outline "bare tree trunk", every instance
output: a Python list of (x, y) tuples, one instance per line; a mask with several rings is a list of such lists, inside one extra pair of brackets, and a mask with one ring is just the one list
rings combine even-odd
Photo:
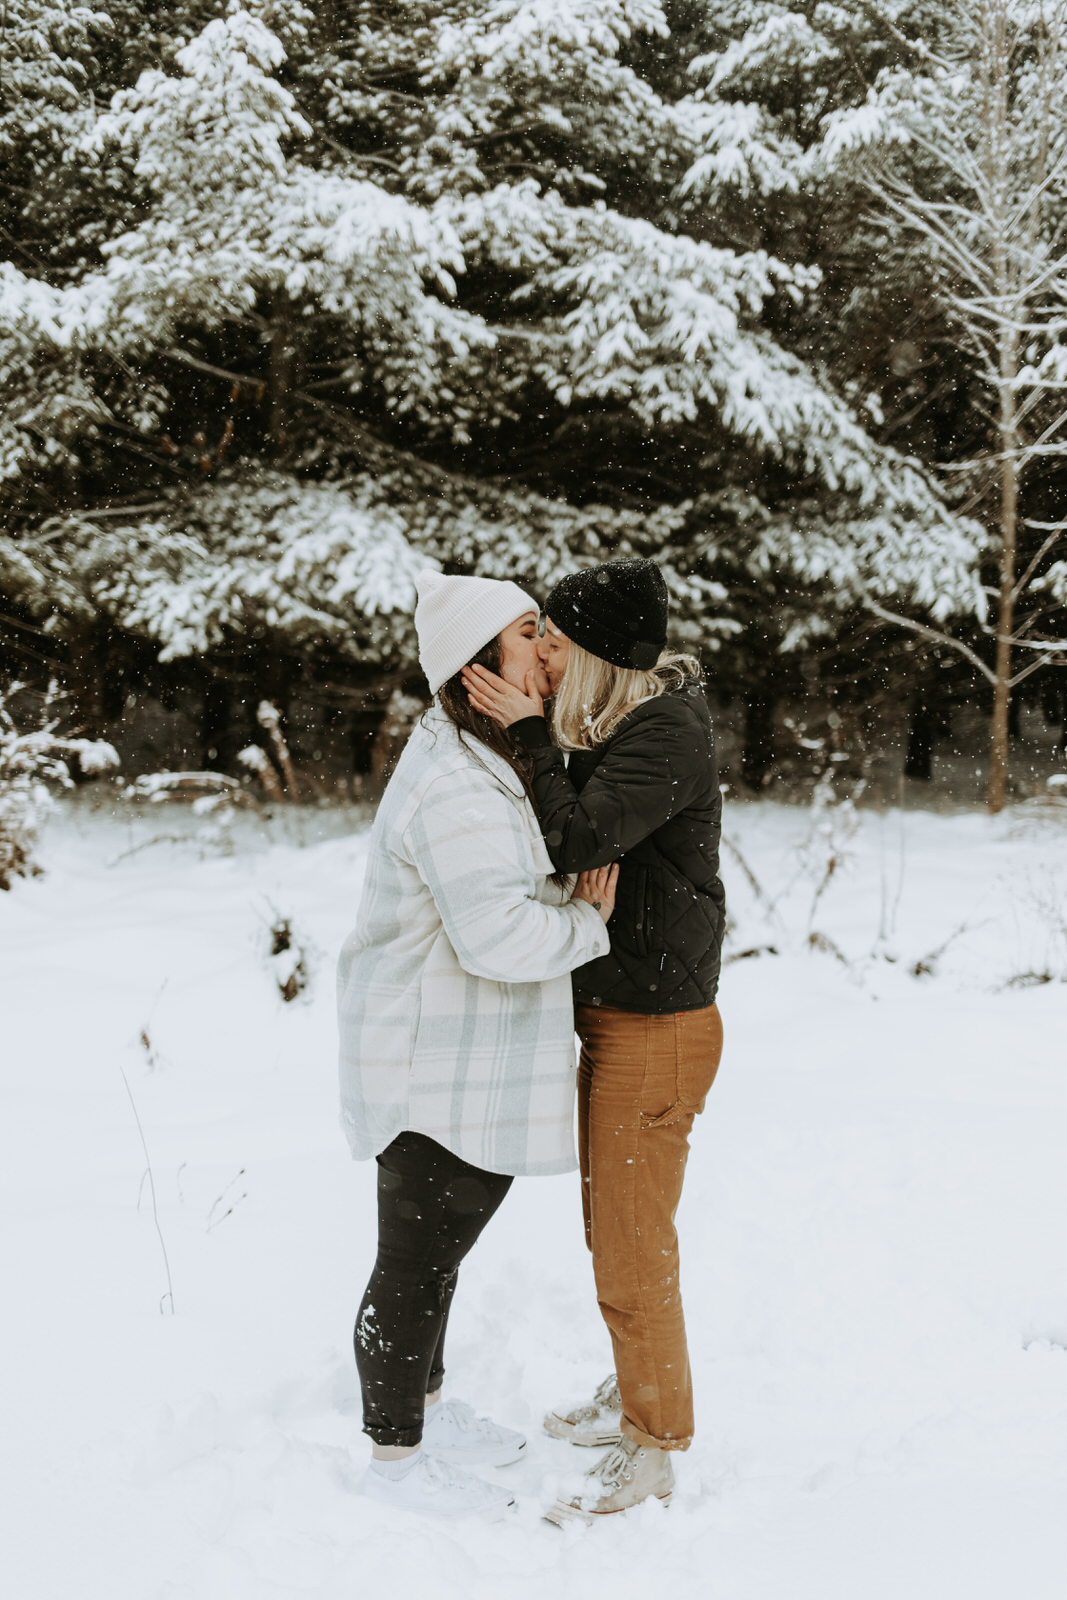
[[(1001, 536), (1000, 571), (993, 713), (988, 794), (988, 808), (993, 815), (1003, 808), (1006, 798), (1008, 772), (1011, 659), (1011, 634), (1014, 623), (1014, 598), (1018, 484), (1015, 456), (1004, 456), (1001, 479)], [(1014, 448), (1007, 445), (1002, 431), (1002, 449)]]

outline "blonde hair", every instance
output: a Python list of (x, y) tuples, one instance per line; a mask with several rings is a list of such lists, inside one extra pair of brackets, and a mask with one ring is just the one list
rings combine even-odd
[(570, 640), (564, 674), (555, 698), (552, 716), (554, 737), (559, 747), (566, 750), (590, 749), (604, 742), (622, 721), (636, 706), (677, 688), (690, 679), (700, 680), (702, 676), (699, 664), (693, 657), (664, 649), (653, 668), (646, 670), (620, 668), (592, 654)]

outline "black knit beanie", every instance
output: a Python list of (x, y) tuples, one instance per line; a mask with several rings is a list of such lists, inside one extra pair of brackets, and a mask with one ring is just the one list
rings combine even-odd
[(582, 570), (565, 576), (552, 590), (544, 604), (548, 617), (570, 640), (592, 654), (620, 668), (652, 669), (667, 641), (668, 592), (656, 563), (646, 559), (623, 559)]

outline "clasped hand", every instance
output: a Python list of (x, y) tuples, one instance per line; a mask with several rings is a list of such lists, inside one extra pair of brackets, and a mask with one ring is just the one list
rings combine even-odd
[(619, 867), (617, 863), (610, 866), (585, 871), (579, 874), (572, 896), (573, 900), (582, 900), (591, 904), (606, 925), (614, 909)]

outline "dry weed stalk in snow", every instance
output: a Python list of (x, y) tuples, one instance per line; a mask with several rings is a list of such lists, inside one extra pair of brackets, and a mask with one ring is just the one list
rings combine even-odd
[[(909, 815), (901, 810), (882, 815), (856, 807), (866, 780), (835, 781), (828, 772), (817, 785), (802, 829), (777, 858), (777, 879), (763, 862), (758, 875), (734, 836), (723, 834), (724, 863), (739, 870), (730, 887), (730, 902), (723, 966), (762, 957), (829, 956), (859, 988), (878, 989), (878, 971), (897, 966), (914, 981), (943, 977), (950, 951), (954, 968), (965, 966), (984, 928), (1015, 928), (1010, 960), (985, 973), (981, 984), (991, 992), (1067, 982), (1067, 883), (1056, 856), (1035, 867), (989, 879), (979, 873), (969, 906), (937, 932), (935, 920), (922, 942), (897, 930), (909, 867)], [(1052, 831), (1059, 846), (1061, 824), (1067, 821), (1067, 777), (1055, 777), (1041, 806), (1028, 801), (1012, 808), (1011, 823), (999, 830), (1001, 839), (1037, 843)], [(855, 917), (857, 903), (878, 916), (868, 935), (866, 916)], [(845, 879), (860, 879), (844, 894)], [(871, 833), (877, 827), (879, 840), (872, 849)]]
[(809, 837), (799, 852), (801, 869), (816, 885), (808, 915), (809, 943), (813, 943), (813, 923), (816, 910), (836, 873), (846, 868), (852, 859), (851, 845), (860, 826), (856, 803), (866, 786), (866, 778), (859, 779), (847, 794), (840, 797), (836, 795), (832, 772), (828, 771), (821, 777), (814, 790), (811, 809), (812, 819)]
[[(175, 1307), (171, 1274), (166, 1246), (159, 1218), (157, 1198), (153, 1170), (141, 1121), (130, 1085), (124, 1069), (119, 1068), (133, 1112), (146, 1163), (141, 1185), (147, 1180), (151, 1200), (153, 1223), (158, 1237), (166, 1275), (167, 1291), (160, 1297), (159, 1309), (162, 1316), (164, 1302), (169, 1300), (171, 1315), (175, 1315)], [(140, 1192), (138, 1198), (138, 1208), (140, 1203)]]
[(1038, 873), (1031, 869), (1024, 874), (1014, 897), (1016, 923), (1029, 961), (1007, 979), (1003, 987), (1010, 989), (1036, 987), (1056, 981), (1067, 983), (1067, 876), (1053, 867)]

